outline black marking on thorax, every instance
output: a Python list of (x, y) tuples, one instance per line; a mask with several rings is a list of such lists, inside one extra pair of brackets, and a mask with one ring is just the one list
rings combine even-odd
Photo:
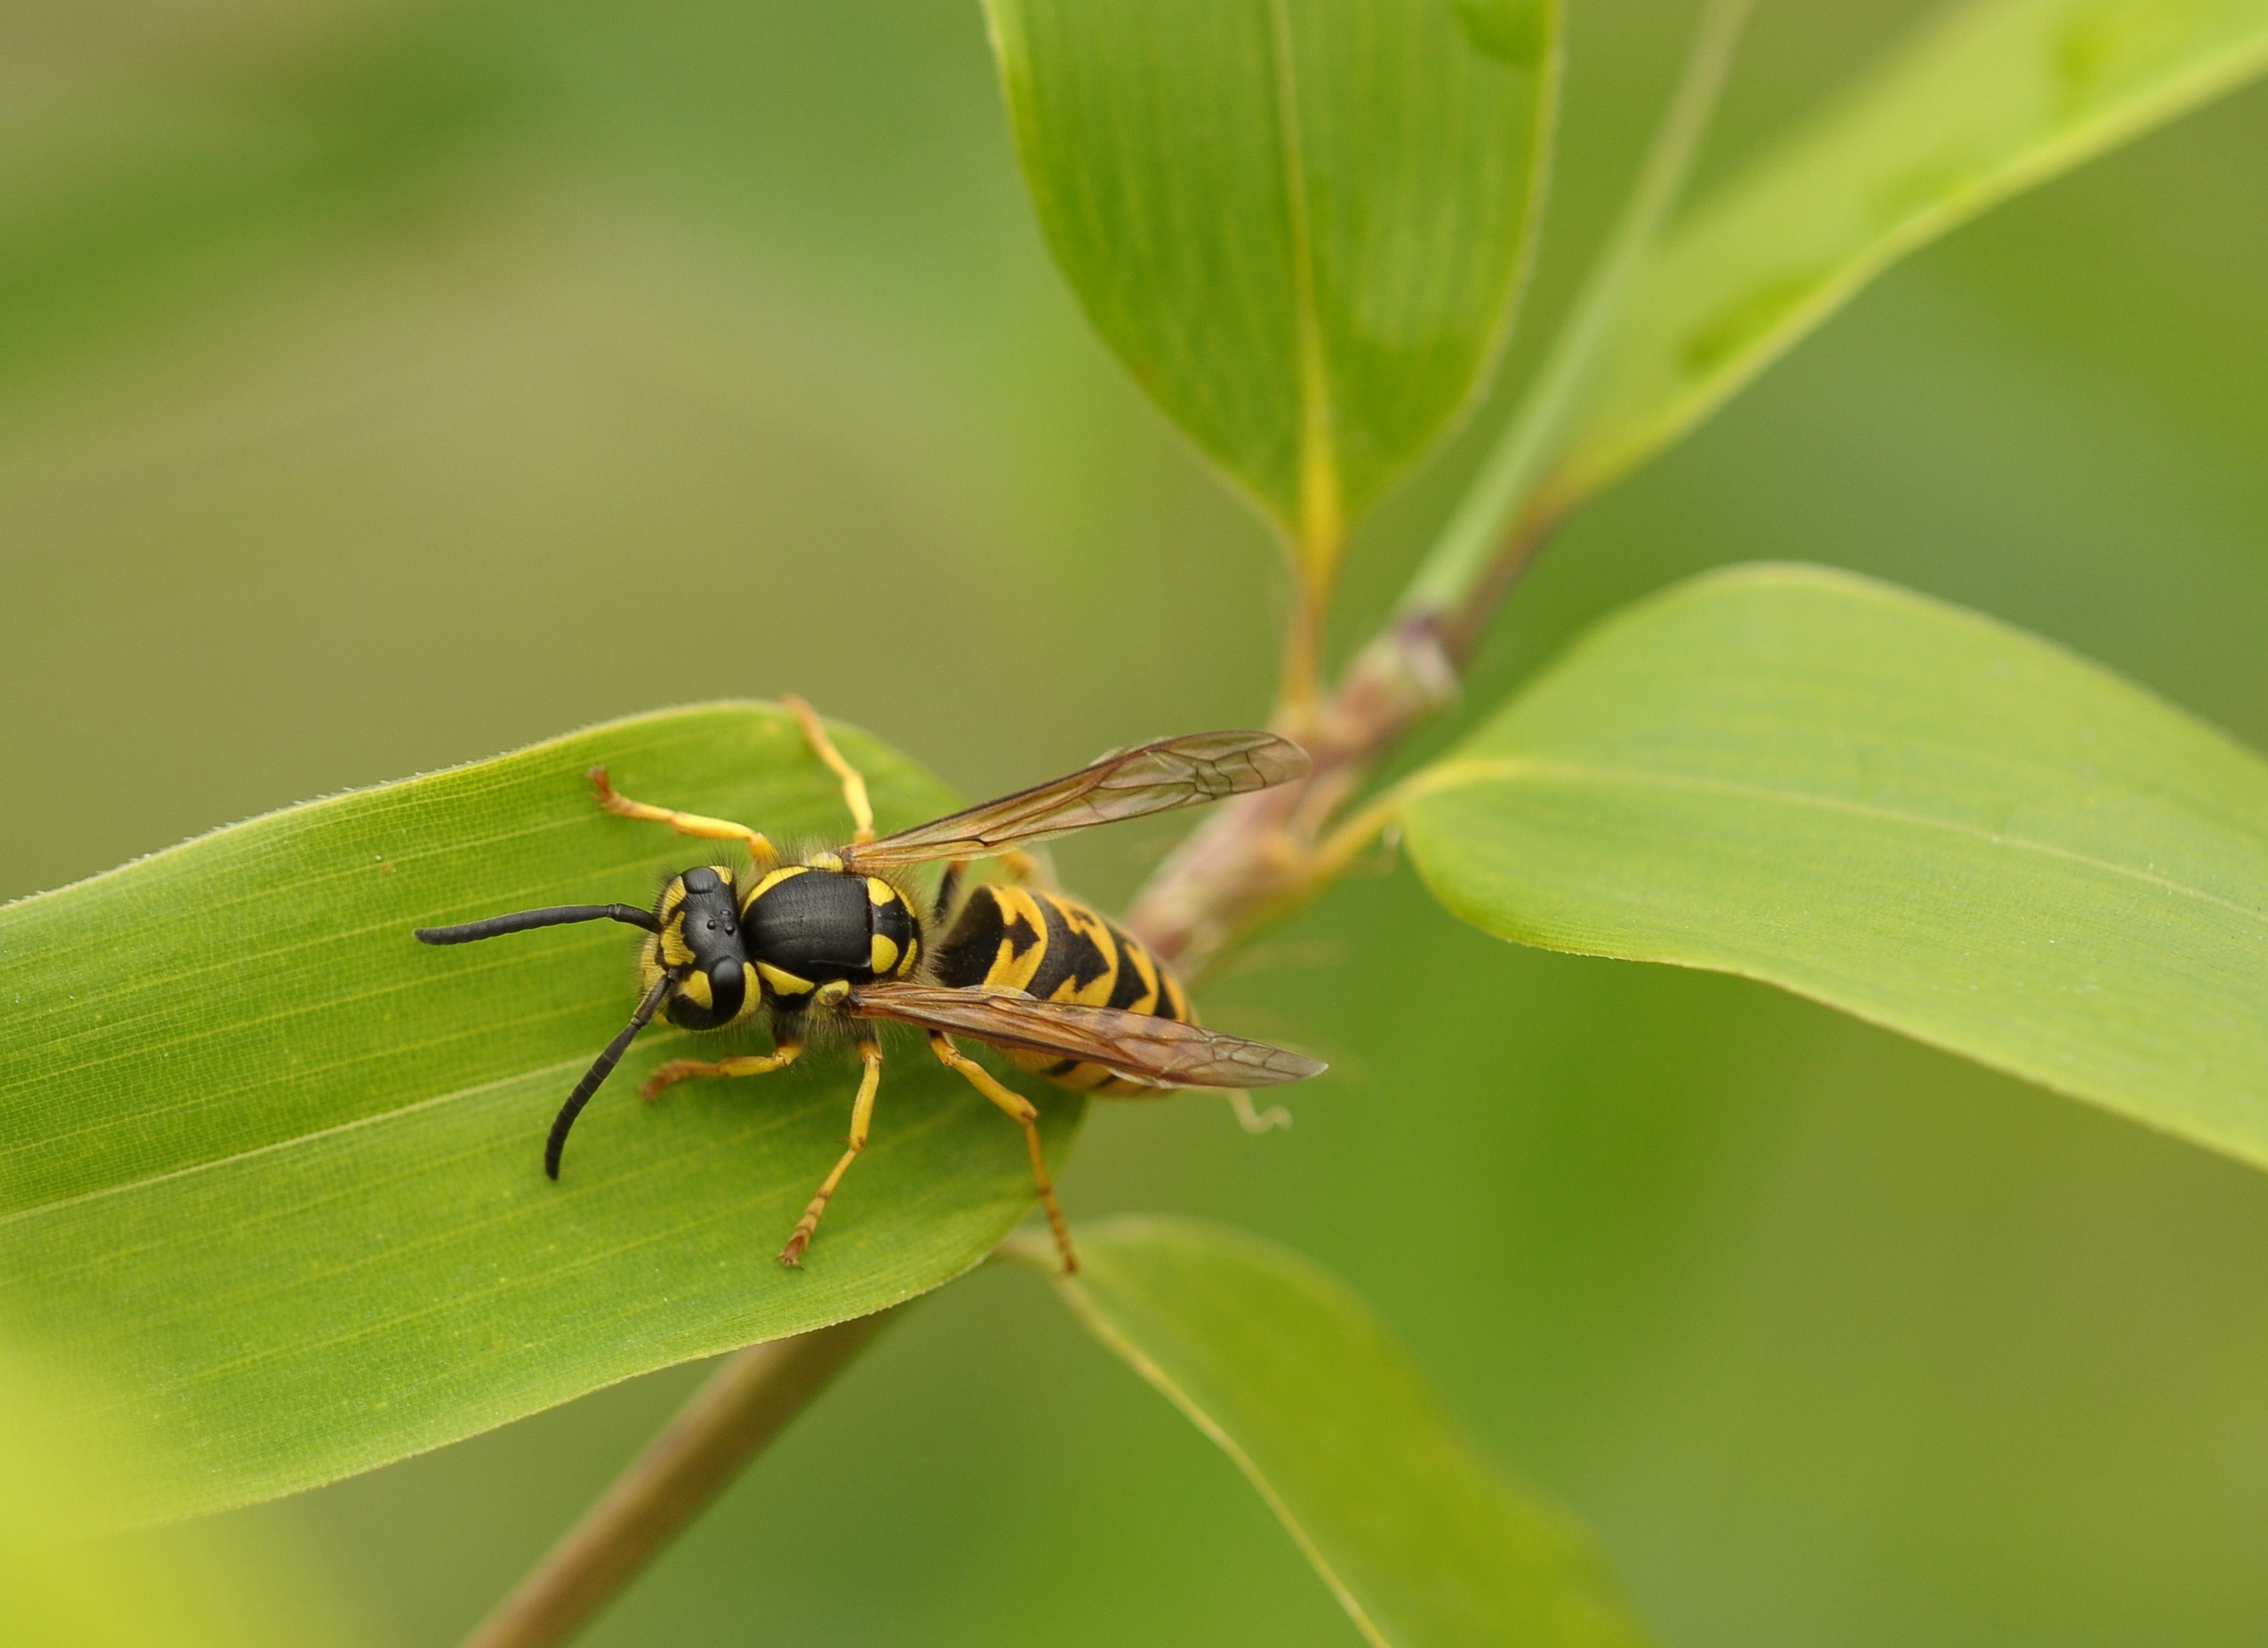
[(764, 886), (753, 896), (742, 915), (745, 945), (750, 960), (815, 982), (840, 978), (858, 983), (871, 979), (875, 906), (870, 896), (865, 878), (837, 871), (807, 869)]

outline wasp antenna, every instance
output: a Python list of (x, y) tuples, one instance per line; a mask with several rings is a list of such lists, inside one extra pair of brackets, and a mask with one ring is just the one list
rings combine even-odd
[(607, 919), (637, 926), (653, 933), (659, 926), (651, 912), (637, 907), (616, 903), (601, 905), (572, 905), (512, 913), (458, 925), (415, 929), (415, 937), (423, 943), (438, 945), (462, 944), (534, 929)]
[(642, 1001), (627, 1026), (613, 1039), (574, 1088), (552, 1123), (545, 1151), (545, 1170), (550, 1180), (558, 1181), (565, 1141), (578, 1116), (623, 1056), (634, 1038), (652, 1019), (670, 986), (667, 975), (657, 980)]

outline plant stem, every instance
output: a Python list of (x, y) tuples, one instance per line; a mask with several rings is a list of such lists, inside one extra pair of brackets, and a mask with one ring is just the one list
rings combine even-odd
[(1317, 574), (1307, 562), (1292, 557), (1293, 585), (1292, 609), (1287, 618), (1282, 656), (1283, 661), (1273, 724), (1302, 727), (1313, 722), (1322, 700), (1320, 667), (1322, 628), (1328, 611), (1329, 594), (1328, 574)]
[(755, 1345), (730, 1355), (664, 1429), (466, 1641), (462, 1648), (549, 1648), (570, 1641), (693, 1519), (880, 1329), (895, 1312), (876, 1313), (801, 1335)]
[(1730, 65), (1751, 0), (1711, 0), (1699, 22), (1681, 79), (1621, 218), (1543, 365), (1384, 629), (1353, 658), (1331, 695), (1297, 716), (1279, 710), (1275, 729), (1306, 744), (1314, 765), (1305, 782), (1238, 798), (1217, 809), (1152, 874), (1127, 916), (1130, 930), (1189, 975), (1199, 977), (1239, 937), (1310, 901), (1390, 820), (1390, 808), (1366, 808), (1355, 832), (1324, 833), (1377, 764), (1410, 729), (1455, 700), (1462, 670), (1505, 596), (1557, 525), (1584, 500), (1561, 483), (1550, 467), (1630, 283), (1676, 198)]

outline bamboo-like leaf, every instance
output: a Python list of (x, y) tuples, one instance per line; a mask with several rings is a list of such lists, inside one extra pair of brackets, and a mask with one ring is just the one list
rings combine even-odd
[(1604, 622), (1448, 760), (1413, 781), (1403, 812), (1411, 856), (1450, 909), (1498, 936), (1546, 947), (1723, 970), (1764, 980), (2253, 1163), (2268, 1167), (2268, 761), (2148, 694), (2059, 648), (1989, 619), (1859, 578), (1815, 568), (1762, 566), (1699, 577)]
[(1417, 461), (1473, 394), (1505, 327), (1521, 270), (1553, 110), (1559, 0), (987, 0), (1007, 104), (1030, 190), (1054, 254), (1102, 335), (1167, 415), (1257, 500), (1301, 549), (1311, 578), (1324, 581), (1344, 532), (1393, 480)]
[(1235, 1231), (1186, 1219), (1123, 1218), (1079, 1227), (1079, 1276), (1057, 1276), (1051, 1246), (1019, 1236), (1009, 1251), (1049, 1276), (1082, 1322), (1226, 1453), (1268, 1503), (1366, 1638), (1379, 1648), (1634, 1648), (1646, 1641), (1586, 1536), (1532, 1490), (1518, 1489), (1482, 1459), (1381, 1323), (1344, 1285), (1300, 1256)]
[[(779, 710), (723, 703), (622, 720), (475, 766), (288, 809), (0, 912), (0, 1317), (30, 1355), (97, 1376), (77, 1385), (89, 1419), (151, 1437), (140, 1515), (157, 1517), (276, 1495), (430, 1448), (653, 1367), (873, 1311), (938, 1284), (979, 1260), (1029, 1205), (1029, 1171), (1015, 1129), (913, 1043), (892, 1043), (872, 1139), (799, 1272), (773, 1260), (845, 1135), (856, 1068), (821, 1053), (774, 1077), (681, 1085), (649, 1107), (634, 1093), (646, 1068), (718, 1041), (652, 1028), (578, 1126), (560, 1184), (543, 1177), (542, 1141), (553, 1110), (634, 1005), (635, 931), (602, 922), (438, 951), (413, 942), (411, 928), (561, 901), (649, 901), (663, 874), (738, 850), (600, 813), (583, 775), (602, 761), (626, 793), (754, 822), (782, 840), (848, 835), (839, 789)], [(887, 827), (949, 811), (957, 798), (871, 738), (843, 733)], [(1079, 1108), (1042, 1097), (1059, 1150)]]
[(2054, 176), (2233, 87), (2268, 66), (2268, 0), (1976, 0), (1950, 7), (1854, 90), (1683, 217), (1639, 271), (1566, 429), (1557, 468), (1541, 482), (1557, 507), (1587, 495), (1684, 433), (1839, 308), (1887, 265), (2013, 194)]

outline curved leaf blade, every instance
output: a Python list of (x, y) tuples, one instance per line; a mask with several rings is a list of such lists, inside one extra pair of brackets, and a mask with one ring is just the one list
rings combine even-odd
[(1647, 1640), (1621, 1602), (1588, 1539), (1531, 1491), (1517, 1490), (1482, 1459), (1381, 1323), (1336, 1279), (1296, 1254), (1235, 1231), (1192, 1220), (1130, 1217), (1078, 1228), (1080, 1274), (1061, 1277), (1049, 1244), (1017, 1237), (1008, 1250), (1049, 1278), (1084, 1324), (1227, 1453), (1270, 1506), (1366, 1638), (1379, 1648), (1479, 1648), (1483, 1644), (1633, 1648)]
[(1567, 424), (1556, 468), (1541, 483), (1559, 506), (1589, 495), (1685, 433), (1831, 315), (1889, 264), (1991, 207), (2229, 90), (2268, 67), (2268, 0), (1981, 0), (1948, 9), (1839, 102), (1683, 217), (1640, 268)]
[(1550, 129), (1557, 69), (1558, 0), (987, 0), (1004, 91), (1028, 186), (1055, 257), (1104, 338), (1164, 411), (1282, 526), (1316, 576), (1326, 576), (1344, 532), (1469, 403), (1506, 327), (1523, 265)]
[(1708, 575), (1681, 585), (1602, 623), (1450, 759), (1414, 780), (1403, 813), (1413, 860), (1445, 905), (1487, 931), (1543, 947), (1703, 967), (1758, 978), (2249, 1161), (2268, 1167), (2268, 762), (2143, 690), (2055, 646), (1987, 618), (1857, 577), (1815, 568), (1765, 565)]
[[(1029, 1173), (1013, 1127), (913, 1042), (892, 1044), (871, 1143), (799, 1273), (773, 1257), (841, 1146), (856, 1073), (824, 1054), (775, 1077), (684, 1085), (643, 1107), (635, 1085), (660, 1059), (723, 1042), (652, 1028), (578, 1123), (560, 1184), (542, 1176), (543, 1134), (568, 1088), (630, 1013), (637, 935), (609, 923), (541, 931), (449, 951), (416, 945), (410, 929), (551, 902), (647, 901), (666, 873), (737, 852), (599, 813), (583, 774), (602, 760), (627, 793), (757, 822), (780, 840), (848, 835), (839, 790), (782, 710), (719, 703), (632, 717), (465, 768), (287, 809), (0, 912), (0, 1316), (29, 1354), (106, 1377), (77, 1385), (92, 1424), (152, 1436), (138, 1518), (154, 1519), (279, 1495), (440, 1445), (651, 1368), (874, 1311), (940, 1284), (978, 1261), (1030, 1204)], [(958, 798), (873, 739), (841, 732), (887, 826), (949, 812)], [(1065, 1145), (1079, 1108), (1042, 1097), (1055, 1148)]]

